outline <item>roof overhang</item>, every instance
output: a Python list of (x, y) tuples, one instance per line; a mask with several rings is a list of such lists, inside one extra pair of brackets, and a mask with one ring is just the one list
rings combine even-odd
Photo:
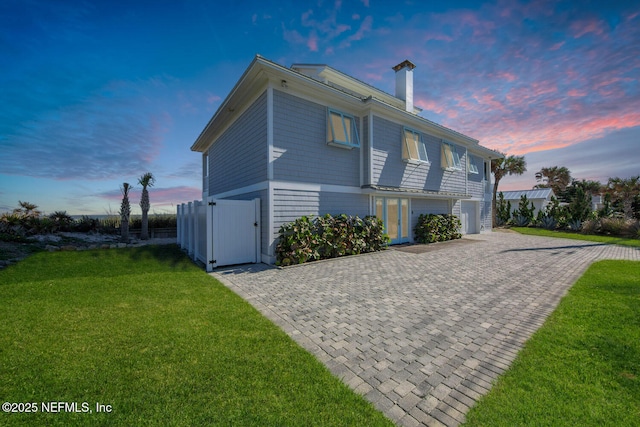
[(456, 200), (471, 199), (471, 195), (450, 192), (432, 191), (418, 189), (371, 185), (364, 185), (362, 188), (364, 194), (377, 194), (385, 196), (393, 196), (408, 197), (406, 196), (433, 199), (452, 199)]

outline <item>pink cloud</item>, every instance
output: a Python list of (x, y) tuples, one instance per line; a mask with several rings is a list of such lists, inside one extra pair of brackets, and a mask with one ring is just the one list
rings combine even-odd
[(310, 51), (315, 52), (319, 51), (318, 50), (318, 39), (317, 34), (313, 30), (306, 42), (306, 44)]
[(505, 71), (501, 71), (491, 74), (489, 74), (489, 77), (493, 77), (497, 79), (502, 80), (509, 82), (514, 82), (517, 78), (517, 77), (513, 72)]
[(554, 51), (560, 49), (565, 43), (565, 41), (560, 42), (556, 43), (549, 48), (549, 50)]
[(580, 97), (588, 95), (586, 94), (588, 93), (584, 90), (580, 89), (572, 89), (567, 92), (568, 97), (569, 96), (574, 97)]
[(574, 34), (574, 38), (579, 38), (587, 34), (591, 33), (597, 36), (601, 36), (605, 33), (602, 21), (591, 19), (590, 20), (586, 20), (574, 22), (570, 27), (571, 30)]

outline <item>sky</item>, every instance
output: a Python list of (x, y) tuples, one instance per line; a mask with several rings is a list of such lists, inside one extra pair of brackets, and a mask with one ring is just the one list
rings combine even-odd
[(640, 0), (577, 1), (509, 1), (329, 0), (301, 1), (273, 0), (222, 2), (202, 0), (170, 1), (125, 1), (2, 0), (0, 10), (0, 212), (13, 210), (20, 200), (36, 204), (44, 212), (65, 211), (73, 215), (101, 215), (119, 212), (122, 182), (134, 184), (131, 200), (134, 215), (139, 212), (140, 176), (151, 171), (157, 180), (150, 192), (151, 213), (174, 213), (177, 204), (201, 198), (201, 156), (189, 149), (256, 54), (288, 67), (295, 63), (323, 63), (393, 94), (395, 82), (393, 66), (407, 59), (414, 63), (414, 103), (423, 110), (421, 116), (479, 140), (482, 145), (509, 154), (525, 156), (528, 170), (523, 176), (503, 178), (500, 190), (530, 189), (537, 183), (534, 174), (543, 167), (566, 166), (574, 178), (605, 181), (612, 176), (624, 178), (640, 174)]

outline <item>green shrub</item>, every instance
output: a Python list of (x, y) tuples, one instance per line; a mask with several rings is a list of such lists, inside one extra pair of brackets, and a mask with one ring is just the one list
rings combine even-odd
[(498, 198), (496, 206), (496, 225), (501, 226), (507, 224), (511, 218), (511, 201), (505, 201), (503, 192), (498, 193)]
[(98, 230), (101, 222), (97, 218), (93, 218), (86, 215), (83, 215), (80, 219), (76, 220), (73, 226), (74, 231), (83, 232), (89, 232)]
[(557, 222), (555, 218), (551, 216), (542, 216), (539, 222), (540, 226), (548, 230), (555, 230), (557, 226)]
[(388, 243), (388, 236), (384, 234), (382, 221), (373, 216), (361, 217), (344, 215), (326, 215), (314, 218), (303, 216), (290, 223), (283, 224), (279, 231), (279, 238), (276, 248), (276, 265), (283, 265), (299, 264), (304, 262), (382, 250)]
[(525, 194), (523, 194), (519, 202), (519, 206), (517, 210), (513, 214), (513, 222), (518, 226), (526, 226), (533, 222), (535, 218), (535, 208), (533, 202), (530, 202)]
[(430, 243), (458, 239), (462, 237), (460, 231), (461, 225), (460, 221), (456, 216), (447, 214), (420, 214), (417, 223), (414, 228), (415, 240), (420, 243)]
[(48, 217), (51, 222), (51, 227), (52, 231), (71, 231), (75, 222), (73, 218), (64, 211), (56, 211), (51, 214)]
[(580, 231), (583, 225), (583, 223), (581, 220), (577, 219), (573, 219), (569, 221), (568, 226), (569, 229), (576, 232)]

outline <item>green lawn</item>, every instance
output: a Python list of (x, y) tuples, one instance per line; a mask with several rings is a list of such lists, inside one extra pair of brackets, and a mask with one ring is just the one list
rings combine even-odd
[(468, 414), (466, 426), (639, 426), (640, 420), (640, 262), (624, 261), (602, 261), (592, 265), (570, 290), (544, 325), (527, 343), (511, 367), (498, 381), (491, 391)]
[(526, 227), (511, 227), (511, 230), (517, 231), (519, 233), (527, 235), (532, 235), (548, 237), (566, 238), (570, 239), (590, 241), (609, 244), (616, 244), (634, 247), (640, 247), (640, 239), (635, 239), (611, 236), (593, 235), (587, 235), (574, 232), (568, 232), (547, 230), (542, 228)]
[[(35, 402), (38, 413), (0, 413), (0, 425), (161, 425), (182, 426), (211, 425), (232, 426), (393, 425), (384, 416), (329, 373), (326, 368), (248, 304), (190, 262), (174, 245), (76, 252), (38, 253), (0, 272), (0, 401), (5, 402)], [(50, 408), (60, 408), (47, 402), (76, 402), (78, 411), (91, 410), (86, 413), (69, 413), (71, 406), (57, 413), (42, 413), (42, 401)], [(96, 412), (96, 403), (111, 406), (111, 412)]]

